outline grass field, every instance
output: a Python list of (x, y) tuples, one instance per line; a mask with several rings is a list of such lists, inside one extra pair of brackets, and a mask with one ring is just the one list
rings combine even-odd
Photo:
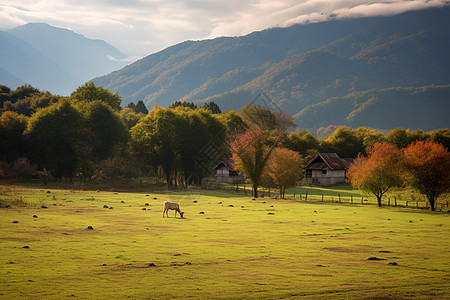
[[(123, 193), (88, 191), (46, 190), (23, 187), (2, 186), (0, 190), (0, 202), (5, 199), (16, 204), (12, 208), (0, 208), (0, 299), (63, 299), (68, 298), (91, 299), (157, 299), (180, 298), (205, 299), (448, 299), (450, 292), (450, 263), (449, 214), (441, 212), (434, 213), (415, 209), (329, 203), (308, 203), (290, 200), (258, 199), (210, 191), (202, 191), (179, 193)], [(162, 217), (163, 202), (168, 200), (180, 203), (186, 218)]]

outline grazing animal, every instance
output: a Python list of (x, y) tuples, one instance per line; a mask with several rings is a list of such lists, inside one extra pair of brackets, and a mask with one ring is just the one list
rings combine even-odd
[(182, 219), (183, 217), (184, 212), (181, 212), (179, 206), (179, 204), (177, 203), (170, 202), (166, 201), (165, 203), (164, 201), (164, 205), (163, 218), (165, 213), (168, 218), (168, 211), (171, 210), (175, 210), (175, 218), (178, 211), (179, 214)]

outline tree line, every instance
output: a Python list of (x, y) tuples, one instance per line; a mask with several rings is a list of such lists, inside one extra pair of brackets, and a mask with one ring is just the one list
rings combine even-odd
[(68, 98), (40, 91), (28, 85), (12, 90), (5, 86), (0, 86), (0, 134), (2, 142), (0, 146), (0, 177), (20, 179), (39, 176), (44, 180), (66, 178), (70, 180), (90, 181), (97, 180), (122, 181), (140, 177), (162, 178), (167, 184), (180, 185), (199, 184), (204, 178), (212, 175), (216, 164), (223, 159), (233, 157), (237, 168), (243, 171), (252, 184), (255, 197), (260, 185), (278, 187), (282, 197), (287, 186), (295, 184), (301, 175), (303, 164), (321, 152), (335, 152), (341, 157), (354, 157), (371, 154), (368, 149), (378, 143), (386, 143), (398, 149), (405, 148), (413, 142), (430, 140), (440, 144), (447, 150), (450, 144), (450, 129), (439, 129), (428, 132), (398, 128), (386, 132), (364, 127), (354, 129), (343, 127), (321, 129), (320, 134), (329, 129), (329, 136), (319, 138), (311, 132), (300, 130), (292, 131), (295, 126), (292, 117), (283, 112), (275, 111), (253, 104), (246, 104), (238, 111), (223, 112), (213, 101), (200, 106), (193, 103), (176, 101), (169, 108), (154, 107), (149, 112), (143, 102), (131, 103), (122, 109), (120, 96), (90, 82), (78, 87)]

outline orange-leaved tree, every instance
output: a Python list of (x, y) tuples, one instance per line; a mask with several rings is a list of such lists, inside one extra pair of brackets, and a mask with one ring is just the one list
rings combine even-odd
[(403, 149), (405, 160), (405, 167), (406, 173), (410, 176), (407, 176), (408, 183), (413, 187), (426, 196), (433, 211), (436, 209), (436, 201), (439, 196), (449, 191), (450, 189), (450, 153), (441, 144), (431, 141), (419, 141), (411, 143), (407, 148)]
[(304, 164), (301, 156), (298, 152), (284, 148), (275, 148), (272, 153), (270, 158), (268, 162), (267, 171), (277, 186), (280, 192), (280, 198), (284, 199), (285, 193), (286, 188), (291, 187), (296, 185), (300, 178), (302, 173)]
[(370, 192), (376, 196), (378, 205), (381, 207), (381, 200), (384, 194), (391, 188), (402, 184), (402, 153), (396, 147), (386, 143), (375, 143), (374, 145), (366, 148), (367, 157), (360, 154), (358, 156), (349, 169), (347, 175), (352, 186), (366, 192)]
[(275, 147), (274, 143), (269, 145), (267, 142), (270, 136), (270, 131), (262, 129), (259, 127), (254, 127), (249, 129), (244, 133), (237, 136), (230, 144), (232, 153), (232, 157), (235, 162), (235, 168), (245, 173), (246, 176), (250, 181), (252, 185), (253, 196), (258, 198), (258, 188), (261, 183), (264, 170), (271, 153)]
[(231, 147), (232, 157), (235, 161), (235, 165), (238, 170), (244, 173), (246, 177), (251, 181), (254, 198), (258, 197), (258, 187), (262, 184), (264, 170), (274, 148), (280, 145), (288, 129), (295, 125), (292, 117), (283, 111), (279, 111), (253, 104), (249, 104), (240, 109), (240, 113), (244, 123), (244, 128), (236, 133), (232, 138)]

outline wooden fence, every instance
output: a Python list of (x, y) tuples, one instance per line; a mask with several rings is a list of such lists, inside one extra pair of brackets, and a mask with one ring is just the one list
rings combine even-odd
[[(329, 192), (326, 194), (315, 191), (312, 193), (305, 190), (303, 193), (285, 194), (285, 199), (295, 200), (307, 202), (322, 202), (346, 204), (378, 205), (376, 197), (370, 197), (358, 195), (347, 194), (345, 195), (337, 192), (333, 194)], [(252, 190), (248, 186), (242, 185), (238, 185), (234, 186), (226, 184), (213, 182), (205, 182), (202, 186), (203, 189), (218, 190), (230, 193), (239, 194), (247, 196), (252, 196)], [(428, 209), (429, 205), (427, 201), (412, 199), (406, 200), (393, 197), (383, 197), (382, 202), (382, 206), (407, 207), (421, 209)], [(260, 197), (263, 198), (269, 197), (275, 199), (279, 198), (279, 192), (269, 188), (260, 188), (258, 191)], [(449, 211), (449, 200), (444, 200), (437, 203), (436, 210), (445, 211)]]

